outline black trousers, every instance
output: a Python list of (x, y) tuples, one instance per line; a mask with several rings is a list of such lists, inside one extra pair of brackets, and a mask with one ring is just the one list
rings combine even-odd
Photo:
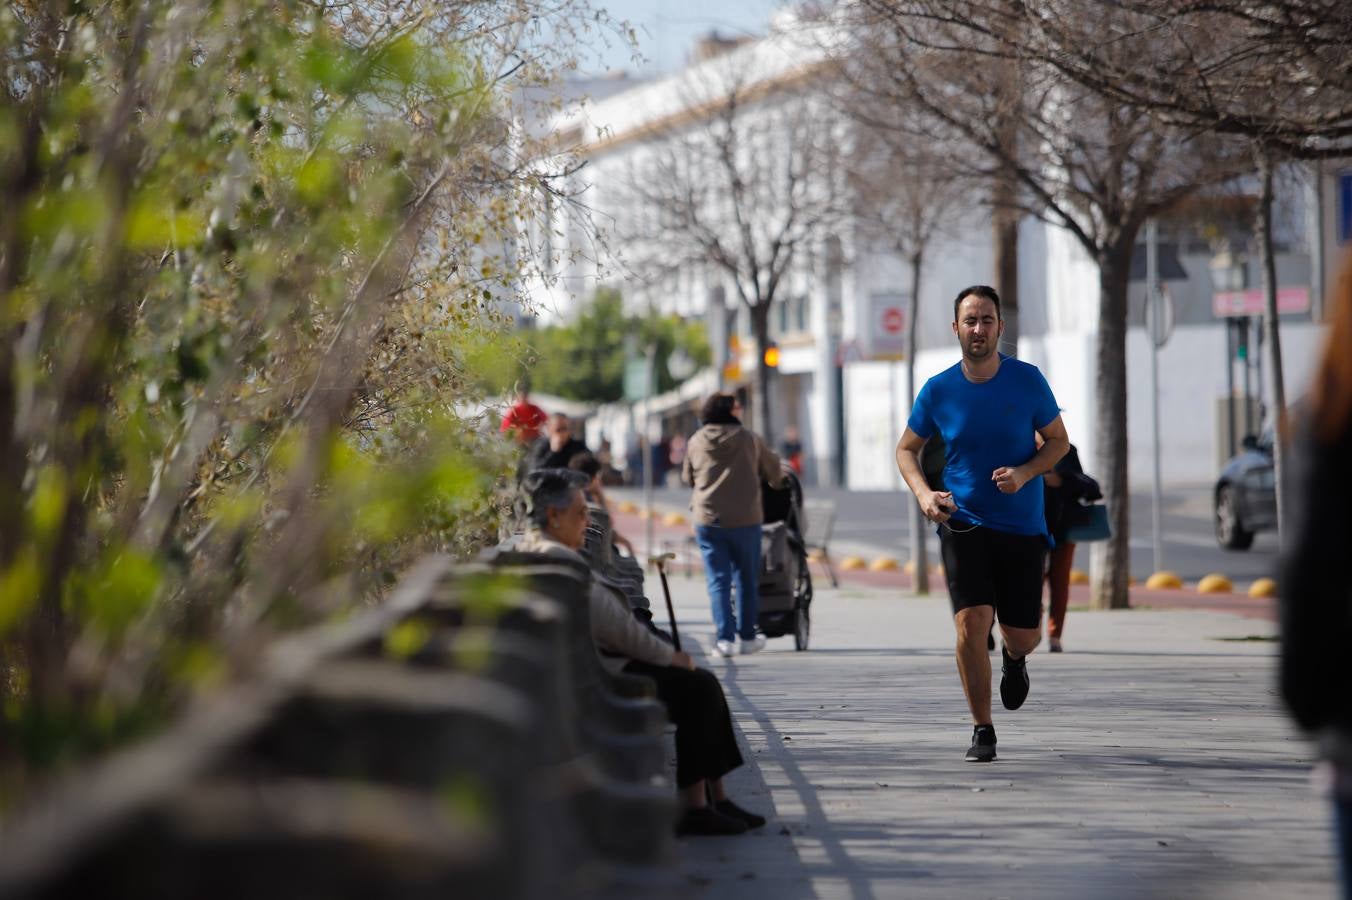
[(689, 670), (668, 666), (658, 666), (631, 660), (623, 671), (653, 678), (659, 698), (667, 708), (669, 720), (676, 726), (677, 786), (683, 789), (702, 779), (718, 779), (744, 762), (738, 748), (729, 710), (721, 685), (713, 673), (704, 669)]

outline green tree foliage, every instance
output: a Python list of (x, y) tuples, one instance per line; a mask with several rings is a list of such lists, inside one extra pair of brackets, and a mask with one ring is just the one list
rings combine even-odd
[(657, 388), (659, 392), (673, 389), (679, 382), (669, 371), (668, 361), (679, 349), (698, 367), (707, 366), (711, 360), (706, 330), (702, 323), (684, 320), (674, 315), (649, 314), (642, 316), (626, 315), (621, 294), (617, 290), (602, 288), (581, 308), (577, 317), (566, 324), (547, 327), (525, 336), (535, 361), (530, 370), (531, 383), (540, 391), (583, 402), (612, 402), (622, 398), (626, 351), (643, 354), (649, 345), (656, 344)]
[(552, 189), (515, 132), (509, 98), (569, 64), (556, 48), (576, 46), (602, 22), (578, 0), (539, 5), (523, 0), (370, 0), (356, 5), (297, 0), (17, 0), (0, 7), (0, 517), (0, 800), (24, 787), (35, 766), (90, 752), (151, 725), (196, 686), (230, 675), (276, 631), (332, 614), (378, 592), (389, 573), (428, 547), (463, 552), (496, 533), (509, 454), (491, 430), (456, 414), (476, 397), (476, 364), (508, 341), (495, 298), (537, 274), (510, 242)]

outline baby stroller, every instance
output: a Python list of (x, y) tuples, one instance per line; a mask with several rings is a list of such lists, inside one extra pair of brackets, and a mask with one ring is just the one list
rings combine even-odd
[(759, 577), (759, 601), (757, 623), (765, 637), (778, 637), (793, 633), (797, 651), (808, 649), (810, 630), (810, 608), (813, 590), (803, 536), (805, 528), (802, 486), (795, 473), (786, 467), (784, 487), (776, 490), (763, 482), (761, 491), (763, 511), (761, 571)]

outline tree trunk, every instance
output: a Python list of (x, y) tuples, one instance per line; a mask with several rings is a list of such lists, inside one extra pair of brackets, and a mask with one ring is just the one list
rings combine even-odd
[(762, 302), (752, 308), (752, 319), (756, 342), (756, 375), (757, 392), (755, 414), (755, 429), (768, 444), (774, 446), (772, 434), (772, 418), (770, 408), (770, 387), (771, 371), (765, 360), (766, 350), (769, 346), (769, 313), (772, 303)]
[(1013, 207), (1013, 187), (1003, 177), (997, 184), (993, 196), (994, 285), (1001, 299), (1001, 314), (1005, 324), (1004, 333), (999, 343), (999, 350), (1009, 356), (1017, 356), (1020, 327), (1018, 285), (1019, 214)]
[(1127, 292), (1130, 260), (1135, 234), (1134, 228), (1129, 235), (1123, 235), (1099, 256), (1100, 314), (1096, 353), (1096, 435), (1101, 484), (1113, 534), (1101, 552), (1103, 564), (1094, 569), (1090, 605), (1096, 609), (1119, 609), (1128, 606), (1129, 550), (1129, 513), (1126, 344), (1127, 326)]
[[(918, 346), (917, 338), (921, 273), (923, 251), (913, 254), (910, 261), (912, 272), (908, 317), (908, 342), (906, 358), (907, 383), (908, 387), (906, 411), (908, 421), (917, 391), (915, 381), (915, 363)], [(926, 521), (918, 501), (913, 495), (911, 504), (910, 527), (910, 558), (914, 567), (913, 584), (915, 593), (925, 595), (930, 592), (926, 536)]]
[(1284, 498), (1284, 485), (1285, 457), (1282, 425), (1285, 419), (1286, 408), (1282, 357), (1278, 316), (1275, 253), (1272, 231), (1273, 187), (1273, 158), (1266, 149), (1260, 148), (1258, 155), (1261, 190), (1257, 226), (1262, 256), (1262, 283), (1265, 300), (1264, 322), (1266, 343), (1269, 348), (1273, 406), (1271, 420), (1274, 424), (1273, 457), (1278, 541), (1282, 540), (1285, 507)]
[[(998, 349), (1010, 356), (1017, 356), (1020, 325), (1018, 286), (1018, 231), (1020, 215), (1017, 205), (1019, 187), (1016, 175), (1007, 165), (997, 174), (992, 192), (994, 255), (994, 285), (1001, 298), (1001, 314), (1006, 326)], [(1005, 159), (1018, 159), (1019, 125), (1023, 118), (1024, 91), (1020, 64), (1017, 60), (1007, 59), (998, 64), (1000, 73), (997, 83), (999, 97), (998, 110), (993, 126)], [(1014, 45), (1018, 44), (1018, 34), (1007, 30), (1002, 37)]]

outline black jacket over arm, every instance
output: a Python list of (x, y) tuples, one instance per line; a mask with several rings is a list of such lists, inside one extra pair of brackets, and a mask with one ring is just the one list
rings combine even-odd
[(1062, 480), (1060, 487), (1053, 487), (1043, 480), (1045, 516), (1049, 532), (1058, 544), (1065, 543), (1065, 531), (1071, 523), (1067, 521), (1068, 511), (1081, 500), (1089, 496), (1092, 480), (1085, 478), (1076, 448), (1072, 444), (1068, 451), (1056, 464), (1053, 470)]

